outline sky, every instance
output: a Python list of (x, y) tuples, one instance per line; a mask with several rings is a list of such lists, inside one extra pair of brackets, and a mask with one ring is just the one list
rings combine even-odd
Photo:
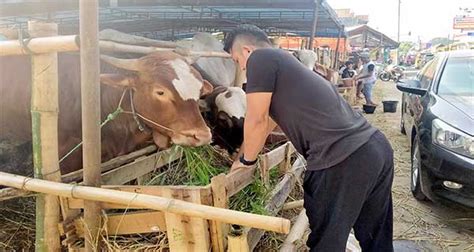
[[(460, 13), (459, 7), (468, 8), (474, 8), (474, 0), (401, 0), (401, 10), (400, 41), (418, 41), (418, 36), (420, 36), (421, 41), (426, 42), (435, 37), (452, 37), (455, 32), (452, 28), (453, 24), (453, 17)], [(369, 21), (368, 25), (386, 34), (396, 40), (397, 34), (397, 26), (398, 0), (325, 0), (333, 9), (346, 8), (350, 8), (356, 14), (364, 15), (369, 14)], [(411, 31), (411, 36), (407, 35)]]

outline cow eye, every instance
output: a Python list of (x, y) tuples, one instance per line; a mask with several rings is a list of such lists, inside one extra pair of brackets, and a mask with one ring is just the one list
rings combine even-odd
[(160, 96), (164, 95), (164, 91), (156, 91), (155, 93)]

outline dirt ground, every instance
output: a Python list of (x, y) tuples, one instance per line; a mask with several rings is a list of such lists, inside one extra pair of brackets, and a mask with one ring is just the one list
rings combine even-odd
[(474, 211), (464, 210), (454, 206), (446, 206), (429, 202), (419, 202), (412, 197), (410, 190), (410, 143), (408, 138), (400, 133), (400, 102), (396, 113), (383, 113), (381, 101), (394, 99), (401, 101), (401, 94), (396, 88), (394, 82), (385, 82), (379, 81), (374, 88), (374, 95), (375, 99), (380, 105), (376, 110), (375, 114), (371, 115), (365, 114), (366, 117), (375, 127), (380, 128), (390, 141), (395, 153), (395, 177), (393, 187), (394, 221), (394, 239), (414, 241), (419, 248), (424, 251), (474, 251)]

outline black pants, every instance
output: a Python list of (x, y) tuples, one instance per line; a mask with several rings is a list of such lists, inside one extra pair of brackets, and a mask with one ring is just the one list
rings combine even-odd
[(311, 233), (308, 238), (307, 244), (311, 251), (327, 251), (334, 252), (345, 251), (346, 243), (352, 227), (363, 251), (393, 251), (392, 241), (393, 233), (393, 222), (391, 189), (394, 171), (393, 160), (393, 151), (388, 141), (382, 133), (378, 131), (372, 136), (370, 140), (342, 162), (332, 167), (323, 170), (313, 171), (306, 171), (304, 181), (304, 206), (310, 223)]

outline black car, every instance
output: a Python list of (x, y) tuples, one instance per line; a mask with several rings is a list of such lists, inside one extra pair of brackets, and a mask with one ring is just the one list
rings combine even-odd
[(403, 92), (402, 104), (401, 131), (409, 136), (411, 143), (411, 190), (414, 197), (420, 200), (430, 199), (434, 201), (445, 200), (458, 203), (474, 209), (474, 50), (443, 52), (426, 64), (414, 79), (400, 81), (396, 87)]

